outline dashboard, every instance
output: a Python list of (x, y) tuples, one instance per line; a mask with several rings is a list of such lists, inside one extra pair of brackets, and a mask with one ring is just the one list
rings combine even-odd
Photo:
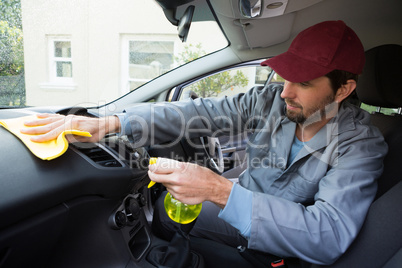
[[(107, 137), (99, 143), (80, 143), (70, 144), (69, 148), (62, 156), (50, 161), (42, 160), (33, 155), (20, 140), (4, 128), (0, 126), (0, 178), (0, 266), (11, 267), (30, 267), (46, 265), (54, 267), (71, 267), (84, 260), (89, 267), (107, 267), (124, 265), (132, 259), (139, 260), (151, 244), (151, 235), (143, 207), (147, 206), (147, 201), (142, 190), (148, 183), (147, 169), (149, 156), (146, 148), (131, 148), (129, 141), (113, 135)], [(12, 109), (0, 110), (0, 118), (4, 119), (24, 116), (38, 112), (52, 112), (65, 113), (69, 109), (56, 111), (42, 107), (40, 111), (33, 109)], [(81, 115), (93, 116), (82, 109), (78, 111)]]

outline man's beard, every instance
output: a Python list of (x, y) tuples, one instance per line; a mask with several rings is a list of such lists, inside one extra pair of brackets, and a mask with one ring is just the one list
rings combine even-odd
[(335, 99), (335, 95), (333, 94), (324, 99), (321, 103), (320, 103), (304, 111), (304, 108), (300, 105), (291, 101), (292, 100), (286, 99), (285, 98), (286, 103), (294, 107), (300, 108), (300, 111), (298, 112), (287, 110), (286, 113), (287, 117), (292, 121), (299, 124), (304, 124), (307, 120), (311, 123), (321, 121), (321, 119), (327, 118), (328, 108), (331, 108), (333, 103), (334, 103)]

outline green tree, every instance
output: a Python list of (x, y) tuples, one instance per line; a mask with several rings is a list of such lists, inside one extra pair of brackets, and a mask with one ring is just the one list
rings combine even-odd
[(21, 18), (21, 5), (20, 0), (0, 0), (0, 106), (21, 106), (25, 105), (25, 92), (24, 69), (23, 44), (23, 38)]
[[(203, 97), (213, 97), (226, 90), (232, 89), (237, 86), (245, 86), (248, 84), (248, 80), (246, 76), (239, 70), (234, 70), (232, 71), (225, 71), (211, 76), (203, 79), (201, 81), (191, 84), (187, 89), (195, 92), (198, 96)], [(190, 44), (186, 45), (184, 51), (175, 58), (177, 62), (182, 63), (186, 63), (198, 58), (206, 54), (204, 50), (202, 49), (201, 44), (194, 45)]]
[(22, 31), (21, 8), (21, 4), (20, 0), (0, 0), (0, 76), (19, 75), (23, 69), (23, 37)]
[(22, 29), (21, 8), (21, 1), (19, 0), (0, 0), (0, 21), (6, 21), (9, 23), (10, 27), (16, 27), (20, 29)]
[(0, 21), (0, 76), (15, 75), (20, 74), (23, 70), (24, 63), (23, 56), (23, 37), (22, 30), (14, 26), (10, 26), (7, 21)]

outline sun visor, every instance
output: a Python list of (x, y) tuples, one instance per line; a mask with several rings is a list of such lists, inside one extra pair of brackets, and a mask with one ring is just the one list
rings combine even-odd
[(262, 48), (278, 44), (286, 41), (290, 38), (295, 17), (298, 11), (307, 8), (320, 2), (323, 0), (266, 0), (262, 1), (256, 0), (220, 0), (224, 2), (230, 1), (232, 6), (231, 12), (223, 10), (223, 3), (219, 4), (213, 1), (216, 12), (228, 18), (235, 18), (234, 23), (242, 28), (247, 44), (247, 48)]

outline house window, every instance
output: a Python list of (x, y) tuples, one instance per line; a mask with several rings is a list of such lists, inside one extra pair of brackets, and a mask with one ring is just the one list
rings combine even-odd
[(67, 39), (50, 38), (49, 42), (50, 42), (49, 48), (50, 60), (49, 68), (50, 74), (50, 81), (57, 82), (72, 82), (72, 70), (73, 66), (72, 61), (72, 56), (71, 41)]
[(172, 69), (174, 62), (174, 49), (175, 45), (174, 41), (144, 40), (134, 40), (126, 37), (123, 41), (123, 90), (127, 92), (132, 91), (149, 81)]
[(172, 68), (173, 60), (173, 51), (174, 43), (167, 41), (139, 41), (129, 40), (129, 53), (128, 57), (129, 63), (129, 77), (130, 91), (133, 90), (152, 79), (168, 71)]
[(48, 81), (39, 84), (40, 88), (48, 90), (75, 90), (77, 85), (73, 83), (73, 68), (72, 47), (71, 36), (47, 36), (48, 47), (48, 69)]
[(69, 41), (54, 41), (54, 60), (56, 71), (56, 77), (72, 77), (72, 71), (71, 50), (71, 42)]

